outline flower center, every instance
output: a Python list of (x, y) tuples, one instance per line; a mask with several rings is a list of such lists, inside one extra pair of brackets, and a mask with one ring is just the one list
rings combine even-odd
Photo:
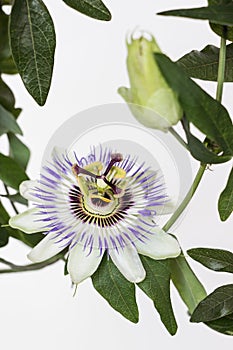
[(120, 153), (115, 153), (111, 155), (111, 159), (104, 172), (104, 173), (100, 174), (100, 172), (103, 168), (102, 162), (95, 162), (88, 165), (82, 168), (76, 164), (72, 165), (72, 170), (78, 182), (80, 188), (84, 196), (90, 195), (89, 194), (87, 183), (85, 176), (95, 179), (97, 192), (94, 198), (98, 198), (104, 202), (109, 202), (112, 200), (112, 196), (109, 195), (109, 191), (107, 195), (107, 190), (109, 190), (113, 193), (113, 196), (117, 198), (121, 197), (124, 193), (124, 189), (114, 183), (117, 179), (126, 177), (126, 172), (122, 169), (118, 167), (114, 166), (114, 164), (122, 161), (124, 159)]
[(100, 226), (110, 226), (122, 219), (127, 211), (132, 205), (132, 196), (126, 188), (127, 182), (125, 170), (114, 165), (123, 160), (122, 154), (117, 153), (111, 154), (111, 159), (105, 170), (103, 172), (103, 164), (100, 162), (94, 162), (82, 168), (76, 164), (72, 165), (72, 170), (78, 182), (78, 186), (76, 186), (69, 192), (70, 198), (71, 210), (75, 216), (85, 222), (96, 224)]

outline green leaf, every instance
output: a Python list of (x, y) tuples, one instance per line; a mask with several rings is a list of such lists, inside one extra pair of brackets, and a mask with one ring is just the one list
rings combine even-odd
[(14, 134), (10, 133), (9, 132), (8, 137), (10, 145), (10, 156), (24, 169), (26, 169), (30, 156), (30, 152), (27, 146), (17, 137)]
[(214, 5), (206, 7), (193, 8), (187, 9), (181, 9), (166, 11), (158, 13), (158, 15), (171, 16), (185, 17), (195, 19), (208, 20), (214, 23), (215, 23), (227, 26), (227, 25), (232, 26), (233, 26), (233, 4), (231, 1), (231, 3), (224, 5), (225, 4), (219, 5)]
[(0, 77), (0, 103), (3, 107), (9, 111), (12, 111), (10, 110), (14, 109), (15, 103), (15, 99), (14, 95), (12, 91), (6, 83), (2, 80), (1, 75)]
[(224, 5), (228, 4), (232, 2), (232, 0), (208, 0), (208, 4), (209, 6), (216, 5)]
[(221, 194), (219, 198), (218, 205), (218, 209), (220, 216), (221, 220), (224, 221), (228, 219), (231, 214), (233, 210), (233, 168), (230, 173), (227, 184), (225, 188)]
[(28, 202), (25, 198), (20, 195), (20, 193), (15, 193), (17, 194), (7, 195), (1, 195), (1, 197), (6, 198), (13, 202), (15, 202), (25, 205), (29, 204), (28, 203)]
[(222, 26), (218, 24), (214, 23), (209, 23), (210, 27), (215, 33), (221, 37), (226, 39), (230, 41), (233, 41), (233, 27), (231, 26)]
[(132, 322), (137, 323), (138, 321), (138, 309), (135, 297), (135, 285), (126, 280), (113, 263), (110, 258), (108, 259), (105, 255), (98, 269), (92, 277), (92, 281), (95, 289), (103, 296), (114, 309), (120, 313), (126, 318)]
[(206, 322), (218, 319), (233, 313), (233, 284), (228, 284), (230, 285), (225, 285), (218, 288), (204, 299), (198, 305), (192, 314), (190, 321), (193, 322)]
[(46, 101), (51, 82), (54, 60), (54, 54), (56, 42), (54, 26), (47, 8), (41, 0), (18, 0), (14, 2), (11, 14), (10, 23), (10, 38), (12, 53), (19, 73), (28, 91), (36, 101), (41, 107)]
[(230, 160), (232, 156), (219, 156), (206, 147), (200, 140), (193, 135), (192, 134), (189, 129), (189, 124), (186, 119), (187, 118), (183, 118), (182, 123), (184, 130), (185, 131), (188, 144), (188, 149), (189, 147), (190, 152), (194, 158), (206, 164), (216, 164), (225, 162)]
[(8, 112), (5, 108), (0, 105), (0, 136), (4, 134), (5, 133), (10, 132), (20, 134), (22, 134), (22, 132), (15, 119), (10, 112)]
[(221, 333), (227, 335), (233, 336), (233, 313), (229, 315), (219, 319), (213, 321), (207, 322), (205, 324), (216, 331)]
[(13, 61), (9, 44), (8, 25), (9, 20), (9, 16), (4, 13), (0, 7), (0, 39), (1, 37), (0, 44), (0, 72), (2, 73), (13, 74), (17, 73), (17, 70)]
[(0, 200), (0, 226), (3, 225), (8, 224), (9, 219), (9, 215), (2, 204)]
[[(212, 23), (210, 23), (210, 26), (213, 31), (218, 35), (225, 38), (226, 39), (233, 41), (233, 27), (229, 26), (222, 26), (218, 24)], [(209, 6), (214, 5), (224, 5), (228, 4), (232, 2), (232, 0), (208, 0), (208, 4)]]
[(154, 260), (145, 256), (141, 256), (141, 260), (143, 264), (146, 271), (146, 278), (141, 282), (138, 285), (145, 293), (148, 297), (152, 299), (156, 308), (160, 315), (161, 320), (171, 335), (175, 334), (177, 330), (177, 324), (174, 315), (170, 298), (170, 261), (166, 259), (167, 260)]
[(63, 0), (67, 5), (76, 10), (90, 17), (100, 20), (106, 21), (110, 21), (111, 19), (111, 14), (107, 7), (106, 7), (102, 1), (98, 0)]
[(0, 226), (0, 247), (3, 247), (7, 245), (8, 244), (9, 236), (9, 235), (6, 229), (5, 228)]
[(11, 158), (4, 155), (0, 153), (0, 178), (6, 185), (11, 187), (17, 190), (21, 182), (28, 179), (27, 175), (26, 174), (22, 168)]
[(9, 16), (4, 13), (0, 7), (0, 39), (1, 37), (0, 44), (0, 61), (10, 56), (11, 54), (9, 46), (8, 29), (8, 24)]
[(214, 99), (203, 90), (193, 81), (186, 74), (179, 66), (164, 55), (160, 54), (155, 54), (156, 61), (165, 79), (170, 86), (177, 94), (181, 105), (188, 120), (191, 122), (209, 138), (217, 143), (225, 153), (222, 155), (233, 155), (233, 125), (228, 113), (224, 106)]
[(188, 144), (190, 151), (190, 152), (194, 158), (204, 163), (209, 164), (217, 164), (226, 162), (230, 160), (232, 156), (218, 156), (211, 151), (197, 138), (189, 132), (188, 135), (186, 132)]
[(13, 118), (13, 119), (17, 119), (17, 118), (21, 112), (21, 109), (19, 108), (15, 108), (15, 99), (14, 95), (12, 91), (6, 83), (2, 80), (1, 75), (0, 78), (0, 105), (6, 109), (6, 110), (12, 114)]
[(38, 244), (44, 237), (45, 236), (41, 233), (27, 234), (19, 230), (10, 228), (8, 228), (6, 229), (10, 232), (10, 236), (18, 240), (19, 240), (30, 247), (32, 247), (32, 248)]
[(191, 314), (201, 300), (202, 300), (206, 297), (206, 293), (204, 288), (190, 267), (186, 260), (182, 255), (177, 258), (171, 259), (171, 279), (180, 295), (182, 299), (188, 308), (188, 309)]
[(12, 57), (7, 57), (9, 58), (6, 58), (2, 60), (0, 60), (0, 71), (1, 73), (10, 74), (17, 74), (18, 72), (18, 71)]
[[(180, 58), (177, 62), (189, 76), (194, 78), (211, 81), (217, 81), (218, 70), (219, 48), (212, 45), (207, 45), (204, 49), (200, 51), (194, 50)], [(229, 44), (231, 45), (227, 45), (226, 52), (225, 82), (233, 82), (233, 44)]]
[(217, 249), (205, 248), (194, 248), (187, 251), (190, 257), (197, 261), (206, 267), (214, 271), (227, 272), (233, 273), (233, 255), (230, 251)]

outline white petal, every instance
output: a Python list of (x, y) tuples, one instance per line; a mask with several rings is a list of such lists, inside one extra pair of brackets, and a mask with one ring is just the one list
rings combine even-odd
[(76, 244), (70, 251), (69, 255), (68, 260), (67, 268), (73, 282), (73, 283), (77, 284), (81, 282), (92, 275), (97, 269), (101, 261), (103, 254), (100, 256), (100, 251), (95, 249), (91, 252), (92, 253), (88, 255), (88, 250), (84, 250), (83, 246), (79, 244)]
[(64, 246), (64, 242), (57, 243), (57, 240), (54, 233), (50, 233), (44, 237), (31, 251), (28, 255), (28, 257), (31, 261), (35, 263), (44, 261), (50, 258), (58, 253), (65, 248)]
[(139, 283), (140, 282), (144, 279), (146, 274), (138, 254), (136, 250), (133, 245), (128, 245), (118, 251), (118, 252), (114, 249), (110, 250), (109, 252), (112, 260), (119, 270), (124, 276), (125, 278), (131, 282), (135, 283)]
[[(32, 201), (37, 202), (37, 198), (33, 195), (32, 194), (33, 191), (35, 187), (38, 187), (39, 183), (37, 181), (27, 180), (21, 183), (19, 187), (19, 191), (22, 196), (28, 200)], [(38, 202), (40, 202), (42, 201), (38, 199)]]
[(26, 233), (33, 233), (45, 231), (44, 227), (43, 229), (44, 223), (40, 221), (38, 221), (39, 216), (35, 214), (39, 213), (38, 212), (38, 209), (34, 208), (32, 208), (9, 219), (9, 225), (13, 228), (19, 229)]
[(154, 228), (150, 233), (154, 233), (148, 236), (148, 240), (144, 243), (138, 240), (134, 242), (136, 243), (135, 244), (139, 253), (146, 256), (150, 257), (154, 259), (164, 259), (168, 258), (177, 257), (181, 252), (181, 250), (177, 240), (173, 237), (170, 235), (166, 233), (161, 229), (157, 227), (158, 228)]

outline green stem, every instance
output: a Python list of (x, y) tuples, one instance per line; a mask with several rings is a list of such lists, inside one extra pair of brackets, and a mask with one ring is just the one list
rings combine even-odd
[[(15, 214), (19, 214), (19, 213), (14, 203), (10, 198), (9, 200), (10, 202), (12, 207), (15, 212)], [(5, 190), (7, 195), (9, 196), (9, 192), (7, 187), (4, 183), (4, 188)]]
[(169, 131), (177, 140), (180, 144), (188, 150), (189, 150), (188, 145), (178, 133), (171, 127), (170, 126)]
[(199, 169), (196, 175), (192, 185), (181, 204), (179, 206), (172, 216), (167, 222), (164, 226), (163, 229), (166, 233), (168, 231), (185, 209), (189, 203), (193, 196), (200, 182), (205, 170), (207, 165), (205, 164), (201, 164)]
[(224, 79), (225, 75), (225, 71), (226, 53), (226, 40), (225, 38), (221, 38), (221, 43), (220, 48), (219, 59), (218, 74), (216, 98), (217, 101), (221, 102), (222, 98), (223, 88)]
[[(182, 202), (171, 217), (164, 226), (163, 229), (164, 231), (168, 231), (171, 227), (176, 221), (185, 209), (191, 200), (199, 184), (207, 166), (207, 164), (201, 164), (197, 173), (195, 177), (192, 185), (190, 189)], [(218, 77), (217, 81), (217, 85), (216, 100), (220, 102), (221, 102), (222, 98), (224, 80), (225, 72), (226, 48), (226, 39), (222, 38), (221, 39), (220, 52), (219, 56)], [(174, 132), (176, 133), (175, 131), (170, 130), (175, 137)]]
[(12, 268), (10, 269), (0, 269), (0, 274), (18, 272), (23, 272), (27, 271), (38, 270), (55, 263), (59, 260), (64, 259), (63, 255), (60, 254), (53, 257), (46, 261), (40, 263), (36, 263), (27, 265), (19, 266), (21, 265), (16, 265), (4, 259), (0, 258), (0, 263), (2, 263)]

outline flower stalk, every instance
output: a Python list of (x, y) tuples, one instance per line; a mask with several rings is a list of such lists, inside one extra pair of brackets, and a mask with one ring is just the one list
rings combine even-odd
[(4, 264), (10, 267), (10, 269), (0, 269), (0, 274), (18, 272), (22, 272), (38, 270), (46, 267), (53, 264), (62, 259), (64, 260), (64, 256), (61, 254), (60, 254), (53, 257), (46, 261), (39, 263), (30, 264), (26, 265), (16, 265), (4, 259), (0, 258), (0, 263)]

